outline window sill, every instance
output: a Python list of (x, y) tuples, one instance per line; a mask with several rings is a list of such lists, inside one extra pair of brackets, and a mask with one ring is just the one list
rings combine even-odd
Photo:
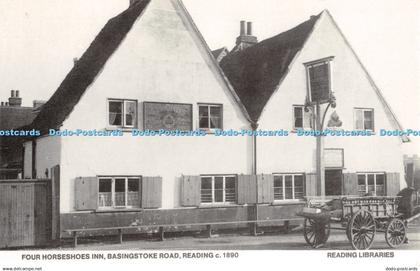
[(145, 209), (139, 207), (125, 208), (121, 207), (123, 208), (102, 208), (95, 210), (94, 209), (94, 213), (107, 213), (124, 212), (135, 212), (144, 211)]
[(298, 133), (298, 131), (310, 132), (315, 130), (311, 128), (292, 128), (294, 129), (290, 130), (290, 133)]
[(374, 130), (366, 129), (355, 129), (353, 130), (359, 132), (363, 132), (370, 133), (372, 135), (376, 135), (376, 132)]
[(116, 127), (108, 126), (104, 129), (107, 131), (116, 131), (118, 130), (124, 132), (131, 132), (135, 129), (138, 129), (135, 127)]
[(203, 131), (208, 135), (214, 135), (216, 132), (216, 130), (224, 130), (221, 128), (208, 129), (204, 128), (199, 128), (199, 130)]
[(202, 203), (197, 207), (201, 209), (209, 208), (213, 208), (230, 207), (235, 207), (242, 206), (235, 203)]

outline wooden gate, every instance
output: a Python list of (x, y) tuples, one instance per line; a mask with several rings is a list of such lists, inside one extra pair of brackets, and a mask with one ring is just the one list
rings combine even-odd
[(42, 246), (47, 244), (51, 239), (52, 234), (51, 223), (52, 218), (51, 189), (51, 180), (36, 180), (26, 179), (24, 180), (0, 180), (0, 248), (34, 246)]

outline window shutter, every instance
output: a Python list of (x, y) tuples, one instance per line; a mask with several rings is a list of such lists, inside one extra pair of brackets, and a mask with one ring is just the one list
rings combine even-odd
[(359, 109), (355, 109), (355, 117), (356, 121), (355, 126), (356, 126), (355, 129), (360, 130), (364, 129), (363, 120), (363, 111)]
[(398, 173), (386, 173), (386, 195), (389, 196), (396, 196), (400, 190), (400, 174)]
[(96, 210), (98, 206), (98, 181), (97, 177), (79, 177), (75, 179), (75, 210)]
[(257, 176), (255, 175), (238, 175), (238, 204), (255, 204), (257, 199), (256, 190), (257, 180)]
[(201, 177), (199, 176), (182, 176), (181, 181), (181, 205), (184, 206), (199, 206), (201, 202)]
[(357, 173), (345, 173), (343, 174), (344, 190), (344, 195), (358, 195), (358, 182)]
[(258, 203), (272, 203), (274, 200), (274, 179), (272, 174), (259, 174), (261, 175), (257, 175), (258, 185)]
[(143, 177), (141, 183), (142, 183), (141, 190), (142, 191), (141, 196), (142, 194), (141, 201), (141, 207), (144, 208), (160, 208), (162, 205), (162, 178), (160, 177)]
[(305, 177), (305, 190), (306, 196), (316, 196), (317, 194), (316, 176), (316, 173), (307, 173)]

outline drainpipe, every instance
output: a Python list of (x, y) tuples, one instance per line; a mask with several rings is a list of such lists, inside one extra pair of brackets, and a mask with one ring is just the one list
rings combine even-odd
[(257, 140), (256, 131), (258, 127), (258, 123), (254, 122), (250, 124), (253, 132), (252, 145), (252, 153), (253, 151), (252, 158), (252, 174), (255, 175), (257, 174)]
[(315, 112), (316, 110), (316, 128), (321, 134), (317, 136), (316, 137), (316, 162), (317, 184), (317, 194), (321, 196), (325, 196), (325, 180), (324, 155), (324, 150), (323, 152), (324, 146), (324, 139), (322, 134), (323, 126), (323, 120), (321, 123), (321, 107), (319, 103), (318, 104), (317, 102)]

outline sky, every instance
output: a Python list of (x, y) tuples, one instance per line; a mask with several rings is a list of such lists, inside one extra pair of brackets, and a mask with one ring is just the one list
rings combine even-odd
[[(420, 1), (415, 0), (272, 0), (184, 0), (185, 5), (212, 50), (224, 46), (231, 49), (239, 32), (239, 20), (253, 21), (254, 34), (261, 40), (268, 38), (293, 27), (325, 9), (328, 9), (385, 96), (404, 128), (408, 128), (420, 130)], [(20, 90), (24, 106), (31, 106), (33, 100), (46, 100), (52, 95), (73, 65), (73, 58), (80, 57), (107, 21), (128, 7), (129, 0), (0, 0), (0, 93), (0, 101), (6, 101), (12, 88)], [(407, 151), (420, 153), (420, 137), (413, 140), (417, 143), (405, 147)]]

